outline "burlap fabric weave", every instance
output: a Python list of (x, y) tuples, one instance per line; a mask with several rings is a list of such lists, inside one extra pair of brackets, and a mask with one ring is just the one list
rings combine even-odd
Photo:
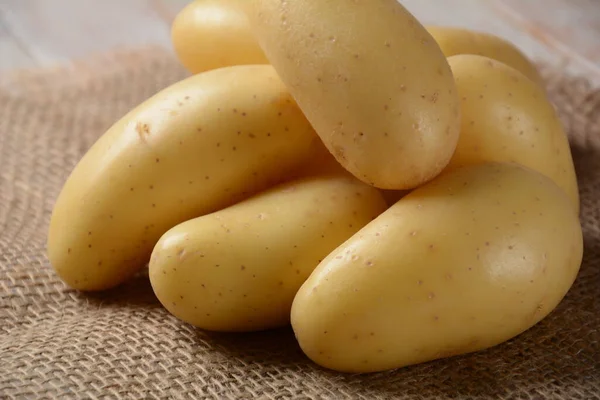
[(155, 299), (146, 275), (107, 293), (87, 295), (68, 289), (54, 274), (44, 253), (47, 226), (54, 201), (66, 177), (81, 156), (106, 129), (133, 106), (187, 74), (170, 55), (158, 49), (103, 57), (68, 69), (25, 73), (2, 79), (0, 87), (0, 398), (100, 398), (341, 399), (428, 399), (449, 398), (600, 399), (600, 91), (593, 91), (584, 79), (570, 79), (555, 71), (546, 71), (549, 93), (570, 133), (582, 197), (582, 221), (585, 234), (585, 257), (578, 279), (558, 309), (538, 325), (509, 342), (486, 351), (378, 374), (346, 375), (320, 369), (305, 358), (296, 343), (290, 329), (243, 335), (210, 334), (186, 325), (168, 314)]

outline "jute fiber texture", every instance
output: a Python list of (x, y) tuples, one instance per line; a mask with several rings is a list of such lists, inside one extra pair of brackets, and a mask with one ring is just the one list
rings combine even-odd
[(558, 308), (536, 326), (511, 341), (485, 351), (377, 374), (347, 375), (323, 370), (304, 357), (289, 329), (250, 334), (216, 334), (203, 332), (175, 319), (158, 304), (145, 274), (118, 288), (101, 294), (83, 294), (69, 289), (56, 277), (45, 256), (47, 228), (53, 204), (68, 174), (92, 143), (127, 111), (161, 89), (187, 75), (170, 53), (153, 48), (134, 52), (113, 54), (67, 68), (38, 72), (25, 72), (3, 78), (0, 84), (0, 398), (41, 399), (133, 398), (138, 399), (203, 398), (232, 399), (488, 399), (600, 399), (600, 91), (593, 91), (585, 79), (564, 77), (559, 71), (544, 71), (551, 99), (557, 107), (569, 133), (575, 159), (582, 198), (582, 222), (585, 235), (585, 255), (579, 278)]

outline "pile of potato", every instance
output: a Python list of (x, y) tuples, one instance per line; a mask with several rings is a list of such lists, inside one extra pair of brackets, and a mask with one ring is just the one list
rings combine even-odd
[(385, 370), (487, 348), (508, 340), (537, 323), (556, 307), (577, 277), (583, 251), (577, 182), (567, 137), (534, 66), (512, 44), (491, 35), (446, 27), (425, 27), (395, 0), (350, 1), (346, 0), (197, 0), (184, 9), (173, 24), (173, 43), (180, 60), (194, 75), (165, 89), (131, 111), (107, 131), (78, 163), (57, 199), (50, 226), (47, 254), (57, 273), (71, 287), (85, 291), (105, 290), (123, 283), (148, 263), (151, 283), (158, 299), (175, 316), (200, 328), (217, 331), (255, 331), (291, 324), (303, 352), (318, 364), (338, 371), (365, 372)]

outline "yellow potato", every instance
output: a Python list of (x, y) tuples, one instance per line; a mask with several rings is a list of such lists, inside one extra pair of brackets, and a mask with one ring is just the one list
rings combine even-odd
[(454, 150), (459, 134), (459, 101), (451, 72), (445, 57), (429, 33), (397, 0), (361, 1), (331, 0), (325, 1), (233, 0), (246, 11), (256, 37), (268, 58), (329, 150), (344, 167), (362, 181), (383, 189), (405, 189), (414, 187), (434, 177), (445, 167)]
[(268, 64), (266, 57), (252, 34), (247, 17), (235, 7), (228, 6), (221, 0), (196, 0), (189, 4), (178, 14), (173, 23), (171, 31), (171, 38), (176, 53), (181, 63), (192, 73), (198, 73), (227, 66), (257, 64)]
[(308, 158), (313, 141), (318, 138), (271, 66), (235, 66), (211, 71), (188, 78), (160, 92), (131, 111), (107, 131), (80, 161), (67, 181), (56, 203), (51, 220), (48, 241), (48, 254), (51, 263), (63, 280), (72, 287), (83, 290), (100, 290), (116, 286), (128, 278), (147, 262), (153, 247), (161, 235), (177, 223), (223, 208), (282, 180)]
[(336, 173), (337, 174), (344, 174), (348, 176), (353, 176), (345, 169), (344, 169), (323, 144), (317, 135), (317, 140), (314, 141), (310, 150), (310, 155), (308, 159), (299, 166), (297, 170), (290, 174), (290, 180), (312, 176)]
[(485, 57), (473, 55), (457, 55), (449, 58), (461, 99), (462, 128), (458, 144), (448, 168), (489, 161), (518, 163), (541, 172), (552, 179), (568, 194), (577, 210), (579, 206), (578, 185), (568, 140), (554, 107), (547, 99), (542, 89), (516, 70), (504, 64)]
[(515, 46), (511, 43), (497, 36), (487, 33), (479, 32), (456, 27), (440, 26), (426, 26), (426, 28), (436, 41), (446, 57), (463, 54), (469, 54), (485, 56), (494, 59), (510, 66), (516, 69), (535, 82), (543, 87), (543, 81), (536, 68), (528, 58)]
[(177, 317), (200, 328), (219, 331), (251, 331), (283, 326), (289, 323), (291, 305), (297, 290), (318, 264), (327, 254), (386, 209), (379, 191), (345, 174), (305, 179), (284, 184), (224, 210), (182, 223), (167, 232), (156, 245), (150, 263), (150, 279), (157, 297), (166, 308)]
[(335, 250), (318, 266), (298, 292), (292, 305), (291, 322), (300, 346), (309, 357), (322, 366), (341, 371), (356, 372), (380, 371), (487, 348), (508, 340), (534, 325), (552, 311), (570, 288), (578, 272), (582, 257), (582, 234), (578, 218), (564, 193), (547, 177), (519, 165), (490, 163), (466, 167), (445, 173), (405, 197)]

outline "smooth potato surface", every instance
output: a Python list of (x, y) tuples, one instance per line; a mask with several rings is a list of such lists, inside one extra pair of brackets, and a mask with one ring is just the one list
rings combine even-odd
[(491, 34), (462, 28), (445, 26), (426, 26), (426, 28), (436, 41), (445, 55), (449, 57), (456, 55), (467, 54), (478, 55), (491, 58), (513, 67), (541, 86), (543, 86), (543, 81), (533, 63), (514, 45), (508, 41)]
[(455, 148), (459, 131), (459, 102), (452, 75), (445, 57), (429, 33), (397, 0), (354, 1), (336, 0), (320, 1), (232, 0), (247, 12), (254, 33), (268, 58), (329, 150), (346, 169), (363, 181), (382, 189), (405, 189), (412, 188), (432, 178), (445, 167)]
[(456, 150), (449, 164), (449, 168), (490, 161), (518, 163), (538, 171), (554, 180), (569, 196), (576, 210), (580, 209), (577, 179), (568, 140), (560, 120), (553, 106), (546, 97), (542, 89), (518, 71), (504, 64), (486, 57), (471, 55), (457, 55), (449, 58), (461, 99), (461, 108), (462, 120), (461, 133)]
[(195, 0), (186, 6), (176, 17), (172, 25), (171, 34), (172, 43), (178, 58), (185, 67), (192, 73), (198, 73), (218, 68), (236, 65), (269, 64), (266, 57), (252, 34), (249, 22), (245, 14), (221, 0)]
[(166, 308), (176, 316), (200, 328), (219, 331), (252, 331), (283, 326), (289, 323), (291, 305), (298, 288), (327, 254), (386, 209), (385, 203), (378, 190), (363, 183), (350, 176), (338, 175), (312, 177), (284, 184), (223, 210), (185, 222), (168, 231), (155, 246), (150, 263), (150, 278), (156, 295)]
[(114, 125), (99, 139), (78, 164), (67, 181), (56, 203), (51, 220), (48, 241), (48, 254), (52, 265), (67, 284), (80, 290), (102, 290), (121, 284), (147, 262), (153, 247), (162, 234), (178, 223), (223, 208), (287, 178), (287, 174), (308, 159), (311, 147), (318, 138), (271, 66), (239, 66), (216, 70), (193, 76), (160, 92), (133, 110)]
[(547, 177), (519, 165), (491, 163), (467, 167), (444, 173), (428, 184), (410, 193), (330, 254), (314, 271), (298, 292), (292, 307), (291, 323), (303, 351), (318, 364), (336, 370), (351, 372), (368, 372), (385, 370), (487, 348), (508, 340), (534, 325), (554, 309), (571, 286), (578, 272), (582, 257), (582, 234), (578, 219), (566, 195)]

